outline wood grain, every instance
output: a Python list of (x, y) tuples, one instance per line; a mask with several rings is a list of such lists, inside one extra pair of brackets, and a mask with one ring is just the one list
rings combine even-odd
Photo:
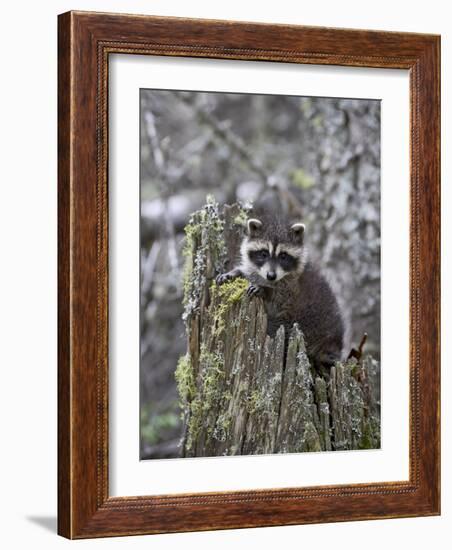
[[(439, 76), (440, 42), (439, 36), (416, 34), (322, 28), (94, 13), (70, 12), (59, 16), (58, 186), (59, 230), (58, 261), (59, 312), (58, 319), (58, 454), (58, 530), (61, 535), (72, 538), (264, 526), (439, 514), (440, 505), (439, 338), (440, 318), (440, 216)], [(182, 495), (113, 498), (108, 496), (108, 169), (108, 56), (112, 53), (182, 56), (410, 69), (411, 132), (410, 307), (410, 480), (405, 482)]]

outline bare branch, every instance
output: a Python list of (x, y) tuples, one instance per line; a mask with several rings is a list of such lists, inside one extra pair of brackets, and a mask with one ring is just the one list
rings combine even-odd
[(175, 273), (179, 274), (179, 266), (176, 243), (175, 236), (175, 230), (169, 213), (168, 200), (170, 193), (170, 187), (167, 175), (167, 169), (164, 156), (160, 146), (160, 142), (157, 131), (155, 122), (155, 118), (149, 106), (147, 106), (144, 115), (146, 129), (149, 145), (153, 155), (154, 161), (160, 177), (161, 195), (164, 199), (165, 213), (164, 220), (166, 233), (168, 237), (169, 246), (168, 247), (168, 252), (171, 268)]

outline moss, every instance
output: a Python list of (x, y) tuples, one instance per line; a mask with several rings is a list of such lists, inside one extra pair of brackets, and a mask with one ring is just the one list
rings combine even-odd
[(214, 335), (217, 339), (222, 334), (225, 329), (225, 319), (229, 310), (232, 306), (240, 301), (243, 297), (249, 284), (247, 280), (242, 278), (238, 278), (227, 282), (220, 286), (216, 285), (216, 283), (212, 283), (210, 290), (212, 302), (216, 306), (214, 309), (214, 322), (215, 328)]
[(262, 392), (258, 390), (253, 390), (249, 396), (247, 405), (247, 409), (250, 414), (253, 414), (260, 411), (264, 409), (264, 402)]
[(233, 222), (236, 225), (246, 227), (248, 217), (247, 212), (246, 210), (242, 209), (241, 209), (239, 213), (234, 217)]
[(223, 236), (224, 222), (219, 213), (219, 205), (212, 196), (208, 196), (205, 206), (200, 210), (194, 212), (185, 228), (185, 240), (183, 251), (185, 262), (183, 277), (183, 284), (184, 296), (183, 301), (185, 308), (183, 316), (185, 321), (194, 312), (196, 312), (199, 306), (206, 279), (213, 276), (211, 265), (217, 271), (221, 270), (226, 254), (226, 249)]
[[(226, 248), (223, 234), (225, 222), (220, 214), (219, 205), (213, 196), (208, 195), (205, 206), (192, 214), (188, 223), (185, 228), (185, 241), (183, 249), (183, 254), (185, 258), (185, 264), (183, 280), (184, 294), (184, 305), (189, 304), (196, 296), (195, 290), (199, 291), (203, 286), (203, 275), (205, 278), (207, 265), (211, 263), (217, 272), (221, 272), (226, 255)], [(242, 209), (234, 219), (234, 223), (242, 226), (246, 223), (247, 216), (246, 211)]]
[(190, 300), (192, 292), (192, 287), (195, 252), (197, 248), (197, 243), (200, 242), (202, 228), (200, 223), (197, 223), (196, 217), (194, 214), (185, 228), (185, 239), (182, 252), (185, 259), (183, 274), (183, 303), (186, 307)]
[(362, 370), (362, 367), (358, 362), (356, 358), (350, 358), (345, 364), (345, 366), (349, 371), (351, 375), (353, 378), (358, 379), (361, 374)]
[(181, 402), (183, 405), (191, 401), (194, 397), (196, 393), (196, 388), (193, 371), (191, 363), (190, 355), (187, 354), (179, 358), (175, 373), (175, 377)]
[(240, 301), (249, 284), (247, 280), (240, 277), (233, 280), (227, 282), (220, 286), (213, 283), (211, 287), (212, 297), (217, 295), (221, 302), (228, 306), (229, 306)]
[(199, 396), (191, 402), (190, 407), (190, 413), (187, 426), (187, 436), (185, 446), (187, 450), (191, 450), (194, 442), (197, 438), (200, 432), (202, 425), (202, 404)]
[(197, 243), (201, 241), (202, 226), (195, 212), (191, 217), (188, 224), (184, 227), (185, 236), (184, 245), (182, 251), (182, 253), (185, 258), (184, 285), (184, 290), (186, 289), (185, 285), (188, 284), (192, 271), (193, 255), (197, 247)]
[(225, 374), (224, 369), (224, 358), (220, 352), (213, 353), (206, 350), (205, 347), (201, 347), (200, 363), (202, 374), (202, 399), (203, 401), (202, 408), (204, 412), (209, 411), (221, 398), (221, 387), (220, 383), (223, 379)]
[(216, 423), (211, 435), (215, 440), (224, 442), (228, 439), (230, 430), (232, 423), (232, 415), (228, 412), (219, 415)]
[[(194, 441), (198, 438), (201, 429), (205, 430), (208, 437), (212, 437), (218, 439), (225, 436), (226, 430), (228, 426), (226, 416), (221, 417), (219, 425), (207, 426), (205, 424), (208, 412), (224, 398), (221, 388), (221, 382), (224, 378), (224, 359), (221, 353), (218, 352), (214, 353), (207, 351), (203, 345), (199, 358), (201, 370), (201, 387), (200, 391), (189, 405), (189, 411), (187, 427), (187, 434), (186, 449), (191, 450)], [(182, 391), (187, 386), (186, 377), (183, 377)], [(185, 372), (185, 365), (180, 370)], [(190, 380), (187, 387), (191, 388)], [(186, 361), (182, 361), (183, 366)]]
[[(215, 326), (215, 338), (223, 333), (229, 309), (242, 298), (248, 284), (244, 279), (231, 281), (219, 287), (214, 282), (208, 291), (205, 282), (211, 279), (216, 273), (222, 271), (226, 254), (226, 248), (223, 236), (224, 221), (220, 215), (218, 204), (213, 196), (209, 196), (204, 207), (192, 215), (185, 229), (185, 241), (183, 251), (185, 262), (183, 278), (184, 300), (184, 320), (188, 320), (192, 314), (196, 314), (206, 292), (210, 291), (210, 295)], [(222, 440), (227, 434), (232, 420), (225, 412), (214, 418), (209, 412), (232, 398), (229, 388), (224, 388), (225, 373), (223, 356), (219, 348), (213, 352), (201, 344), (199, 359), (199, 380), (195, 380), (189, 355), (180, 358), (176, 372), (176, 377), (180, 398), (187, 424), (186, 449), (190, 449), (203, 430), (208, 437)], [(241, 210), (234, 221), (238, 224), (246, 224), (246, 212)]]

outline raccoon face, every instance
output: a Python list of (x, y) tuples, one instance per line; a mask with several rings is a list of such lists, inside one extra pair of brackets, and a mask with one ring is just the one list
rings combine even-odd
[(265, 227), (260, 220), (252, 219), (248, 221), (248, 234), (242, 245), (242, 268), (246, 274), (257, 274), (262, 278), (270, 282), (277, 282), (290, 273), (296, 272), (302, 273), (305, 262), (305, 250), (303, 243), (304, 224), (294, 224), (287, 228), (277, 230), (273, 227)]

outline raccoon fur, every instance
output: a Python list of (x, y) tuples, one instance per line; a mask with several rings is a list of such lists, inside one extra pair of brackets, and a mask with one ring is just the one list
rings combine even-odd
[(295, 322), (304, 333), (308, 356), (316, 367), (330, 367), (341, 358), (344, 341), (344, 322), (337, 300), (329, 284), (316, 266), (308, 260), (305, 244), (305, 226), (301, 223), (289, 224), (274, 216), (264, 217), (248, 219), (247, 230), (241, 244), (239, 265), (229, 272), (219, 275), (216, 280), (218, 285), (238, 277), (245, 277), (250, 283), (247, 292), (249, 296), (261, 296), (264, 302), (268, 320), (268, 333), (273, 337), (280, 325), (285, 325), (287, 335)]

